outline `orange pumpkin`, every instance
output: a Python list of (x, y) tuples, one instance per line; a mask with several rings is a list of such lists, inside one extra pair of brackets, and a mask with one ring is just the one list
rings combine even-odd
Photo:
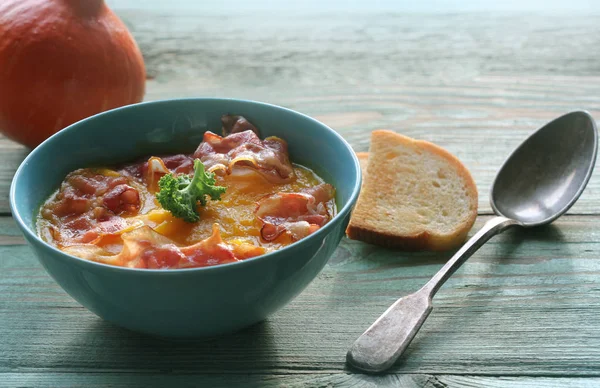
[(91, 115), (113, 108), (142, 101), (145, 89), (145, 69), (141, 52), (124, 24), (106, 5), (103, 0), (0, 0), (0, 131), (13, 140), (33, 148), (54, 133), (68, 125)]

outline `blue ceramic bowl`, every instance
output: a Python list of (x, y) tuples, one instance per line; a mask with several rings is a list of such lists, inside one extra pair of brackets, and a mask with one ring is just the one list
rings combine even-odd
[[(129, 329), (154, 335), (170, 337), (193, 337), (215, 335), (234, 331), (262, 320), (288, 303), (304, 289), (322, 269), (342, 238), (360, 189), (361, 175), (358, 161), (351, 147), (333, 130), (316, 120), (291, 110), (267, 104), (240, 100), (199, 98), (161, 101), (137, 104), (102, 113), (74, 124), (52, 136), (29, 154), (15, 174), (10, 191), (10, 202), (13, 216), (42, 265), (61, 287), (76, 300), (91, 311), (106, 320)], [(288, 141), (291, 160), (311, 168), (336, 187), (337, 215), (321, 229), (304, 239), (278, 251), (240, 262), (204, 268), (171, 270), (150, 270), (115, 267), (89, 261), (68, 255), (44, 242), (36, 235), (35, 220), (40, 206), (58, 186), (68, 172), (78, 168), (93, 165), (110, 165), (130, 161), (145, 155), (194, 151), (206, 130), (219, 131), (220, 116), (227, 113), (242, 114), (259, 128), (263, 136), (276, 135)]]

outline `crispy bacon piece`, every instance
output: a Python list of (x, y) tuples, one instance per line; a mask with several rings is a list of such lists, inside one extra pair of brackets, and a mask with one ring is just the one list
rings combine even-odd
[(170, 172), (162, 158), (156, 157), (151, 157), (145, 165), (145, 170), (144, 175), (147, 186), (150, 192), (155, 192), (159, 190), (158, 182), (162, 176)]
[(123, 243), (123, 249), (119, 254), (115, 255), (91, 243), (68, 246), (63, 248), (64, 252), (89, 260), (113, 265), (130, 267), (135, 268), (147, 268), (147, 262), (152, 253), (158, 249), (162, 249), (157, 256), (165, 250), (169, 249), (172, 242), (165, 237), (155, 232), (149, 226), (142, 226), (122, 235)]
[(78, 195), (88, 197), (103, 195), (110, 189), (118, 185), (127, 183), (128, 180), (114, 171), (105, 169), (96, 170), (94, 169), (79, 169), (69, 174), (66, 178), (61, 188), (66, 190), (70, 189)]
[(123, 245), (122, 251), (118, 254), (108, 259), (120, 264), (116, 264), (134, 268), (162, 268), (167, 265), (174, 267), (185, 257), (178, 250), (177, 246), (169, 239), (157, 233), (148, 226), (142, 226), (122, 235)]
[(90, 243), (92, 244), (98, 240), (103, 236), (111, 234), (117, 234), (121, 231), (127, 227), (127, 222), (124, 218), (118, 217), (111, 217), (110, 219), (105, 221), (99, 222), (93, 227), (83, 234), (83, 235), (74, 241), (81, 243)]
[(223, 242), (221, 238), (218, 225), (214, 224), (212, 235), (206, 239), (192, 245), (180, 248), (169, 239), (156, 232), (148, 226), (141, 226), (122, 234), (123, 248), (119, 254), (114, 255), (93, 244), (82, 244), (70, 246), (63, 248), (65, 252), (82, 258), (103, 263), (134, 268), (151, 268), (155, 269), (166, 268), (184, 268), (201, 267), (238, 261), (235, 256), (231, 247)]
[(327, 202), (334, 198), (335, 194), (335, 190), (332, 185), (323, 183), (323, 184), (318, 185), (311, 187), (305, 188), (300, 192), (313, 196), (316, 204), (326, 203)]
[(255, 213), (257, 217), (263, 224), (261, 231), (262, 238), (267, 241), (273, 241), (286, 231), (294, 242), (314, 232), (327, 223), (330, 218), (326, 203), (334, 197), (334, 188), (328, 184), (322, 184), (299, 193), (277, 193), (265, 197), (258, 202)]
[(151, 171), (155, 173), (161, 170), (158, 164), (164, 166), (165, 171), (160, 171), (164, 174), (169, 172), (190, 174), (189, 173), (193, 172), (193, 158), (187, 155), (181, 154), (176, 155), (157, 157), (151, 157), (147, 162), (140, 162), (123, 167), (119, 172), (124, 175), (140, 179), (149, 179)]
[(100, 241), (104, 236), (121, 234), (125, 230), (127, 229), (129, 225), (125, 219), (120, 217), (113, 216), (107, 220), (99, 222), (94, 226), (89, 226), (90, 229), (85, 232), (84, 234), (73, 240), (73, 242), (80, 243), (89, 243), (94, 244)]
[(121, 217), (112, 215), (107, 215), (100, 220), (92, 218), (87, 215), (76, 217), (72, 220), (64, 224), (64, 229), (60, 232), (56, 231), (53, 236), (60, 244), (65, 246), (81, 244), (96, 244), (106, 237), (117, 236), (140, 226), (140, 222), (134, 220), (133, 222)]
[(255, 169), (269, 181), (280, 183), (290, 181), (294, 176), (294, 172), (288, 156), (287, 143), (281, 139), (273, 136), (261, 141), (252, 130), (235, 133), (222, 137), (209, 131), (204, 134), (203, 140), (192, 157), (200, 159), (208, 171), (220, 174), (230, 174), (234, 166), (249, 167)]
[(115, 213), (115, 214), (128, 213), (137, 213), (140, 206), (140, 198), (138, 190), (126, 184), (120, 184), (109, 190), (103, 197), (103, 206)]
[(223, 115), (221, 118), (223, 136), (227, 136), (231, 134), (242, 132), (250, 130), (260, 137), (260, 133), (258, 129), (243, 116), (233, 115)]
[(97, 199), (105, 196), (108, 192), (121, 185), (127, 185), (128, 179), (113, 172), (109, 175), (102, 174), (92, 169), (80, 169), (71, 173), (67, 176), (55, 198), (52, 208), (53, 215), (60, 217), (79, 215), (85, 213), (93, 208)]
[(187, 262), (180, 262), (179, 268), (195, 267), (202, 266), (208, 266), (233, 262), (238, 261), (235, 256), (230, 246), (224, 243), (221, 237), (218, 224), (213, 224), (212, 233), (210, 237), (195, 244), (181, 248), (181, 252), (185, 255)]
[(130, 180), (114, 171), (105, 169), (80, 169), (68, 175), (53, 200), (43, 207), (42, 213), (45, 218), (53, 220), (61, 228), (53, 228), (52, 237), (63, 245), (69, 245), (89, 242), (101, 236), (114, 234), (127, 226), (126, 222), (116, 215), (126, 213), (131, 216), (139, 211), (141, 205), (140, 196), (137, 189), (129, 185)]

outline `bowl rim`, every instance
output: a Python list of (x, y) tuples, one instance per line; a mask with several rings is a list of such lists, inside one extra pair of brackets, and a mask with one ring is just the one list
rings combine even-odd
[[(351, 210), (357, 201), (362, 181), (362, 173), (359, 161), (352, 147), (339, 133), (320, 121), (307, 115), (289, 108), (269, 103), (246, 99), (207, 97), (190, 97), (155, 100), (137, 103), (124, 106), (105, 111), (85, 118), (70, 125), (50, 136), (28, 154), (18, 167), (12, 179), (9, 194), (9, 203), (12, 216), (30, 244), (36, 243), (44, 248), (54, 252), (64, 261), (70, 261), (85, 266), (117, 272), (131, 272), (139, 274), (189, 274), (197, 272), (210, 272), (226, 270), (251, 265), (255, 262), (269, 260), (297, 250), (310, 241), (325, 237)], [(344, 205), (330, 221), (314, 233), (300, 240), (282, 248), (262, 255), (235, 262), (202, 267), (170, 269), (155, 269), (123, 267), (92, 261), (68, 254), (43, 240), (39, 235), (26, 224), (17, 208), (16, 190), (17, 182), (25, 168), (41, 149), (74, 131), (87, 122), (94, 120), (99, 117), (108, 116), (124, 110), (135, 110), (140, 106), (170, 104), (176, 104), (182, 102), (193, 102), (202, 103), (207, 101), (225, 103), (242, 103), (267, 107), (267, 108), (286, 111), (294, 115), (298, 115), (320, 126), (331, 133), (349, 153), (353, 159), (356, 179), (355, 184), (348, 199)], [(32, 209), (36, 215), (35, 209)]]

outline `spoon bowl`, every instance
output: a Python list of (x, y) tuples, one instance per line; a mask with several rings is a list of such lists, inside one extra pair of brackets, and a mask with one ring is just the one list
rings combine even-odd
[(419, 291), (399, 299), (374, 322), (354, 343), (347, 354), (347, 362), (357, 369), (367, 372), (380, 372), (390, 367), (406, 349), (432, 310), (432, 298), (448, 278), (480, 247), (493, 236), (513, 226), (531, 227), (550, 223), (563, 214), (576, 202), (590, 179), (595, 163), (598, 144), (596, 124), (588, 112), (578, 111), (561, 116), (538, 130), (521, 144), (509, 157), (501, 168), (492, 186), (490, 200), (492, 208), (498, 216), (489, 220)]
[(519, 221), (523, 226), (529, 227), (548, 224), (566, 212), (576, 201), (583, 191), (592, 174), (597, 154), (597, 130), (593, 119), (588, 112), (576, 111), (562, 116), (550, 122), (535, 132), (520, 145), (508, 158), (498, 173), (492, 185), (490, 200), (492, 208), (496, 214)]

